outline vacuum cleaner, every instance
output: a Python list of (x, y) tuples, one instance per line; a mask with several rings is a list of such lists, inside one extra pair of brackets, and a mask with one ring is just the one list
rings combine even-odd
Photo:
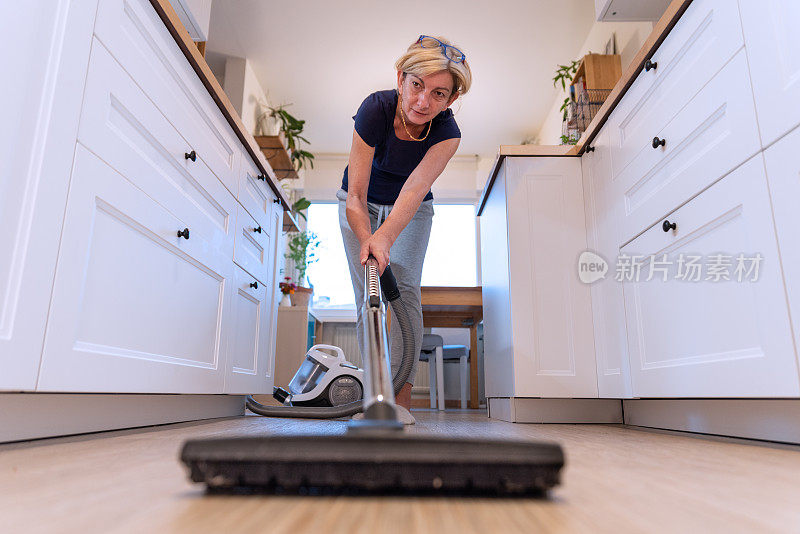
[[(413, 330), (390, 267), (379, 278), (377, 262), (371, 256), (366, 263), (365, 299), (362, 308), (365, 325), (364, 348), (363, 399), (332, 406), (295, 405), (293, 400), (290, 406), (265, 406), (248, 397), (246, 407), (253, 412), (265, 416), (318, 418), (345, 417), (364, 411), (363, 419), (351, 419), (343, 435), (275, 435), (196, 439), (185, 442), (180, 457), (188, 468), (191, 481), (205, 484), (210, 493), (248, 493), (252, 492), (314, 494), (390, 493), (482, 494), (505, 495), (540, 495), (559, 483), (565, 455), (557, 443), (469, 437), (451, 437), (406, 431), (398, 416), (400, 407), (395, 404), (395, 396), (407, 379), (415, 356)], [(379, 296), (381, 288), (395, 316), (403, 337), (403, 358), (396, 376), (391, 377), (384, 304)], [(315, 383), (302, 377), (314, 377), (313, 369), (320, 361), (315, 354), (296, 385)]]
[[(302, 364), (288, 385), (289, 391), (277, 386), (273, 391), (273, 397), (286, 406), (335, 406), (360, 401), (363, 395), (364, 371), (347, 360), (342, 349), (332, 345), (316, 344), (309, 349)], [(328, 354), (326, 350), (333, 351), (335, 355)]]

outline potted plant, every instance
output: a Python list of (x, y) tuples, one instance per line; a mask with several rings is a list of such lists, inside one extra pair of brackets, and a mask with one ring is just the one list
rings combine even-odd
[(293, 232), (288, 243), (288, 252), (285, 257), (293, 261), (294, 267), (298, 273), (298, 283), (290, 295), (293, 306), (307, 306), (314, 288), (308, 287), (303, 287), (302, 284), (306, 278), (306, 272), (308, 265), (315, 262), (319, 259), (316, 254), (316, 250), (320, 243), (315, 233), (307, 231), (305, 232)]
[(284, 277), (284, 281), (280, 282), (279, 287), (283, 295), (282, 299), (279, 304), (281, 306), (291, 306), (291, 297), (296, 291), (297, 285), (291, 282), (291, 277), (288, 276)]
[(297, 172), (305, 166), (309, 166), (313, 168), (314, 155), (300, 148), (300, 141), (310, 144), (306, 138), (300, 135), (304, 129), (305, 120), (298, 119), (285, 110), (286, 105), (281, 105), (277, 107), (269, 107), (269, 116), (277, 120), (280, 125), (280, 132), (283, 136), (294, 168)]

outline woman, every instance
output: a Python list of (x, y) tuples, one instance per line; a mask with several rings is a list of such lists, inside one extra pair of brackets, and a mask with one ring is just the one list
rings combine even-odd
[[(395, 401), (408, 410), (422, 342), (421, 273), (430, 233), (433, 213), (431, 187), (457, 150), (461, 135), (450, 106), (459, 96), (467, 93), (471, 84), (471, 72), (463, 53), (443, 38), (420, 36), (397, 61), (397, 89), (375, 92), (366, 98), (357, 111), (348, 166), (345, 170), (341, 190), (337, 192), (340, 225), (358, 309), (357, 332), (359, 347), (363, 346), (364, 329), (360, 306), (364, 297), (364, 264), (370, 254), (378, 260), (380, 274), (390, 262), (417, 336), (415, 350), (417, 356), (408, 379)], [(402, 340), (399, 327), (391, 330), (390, 350), (392, 375), (396, 374), (402, 354)]]

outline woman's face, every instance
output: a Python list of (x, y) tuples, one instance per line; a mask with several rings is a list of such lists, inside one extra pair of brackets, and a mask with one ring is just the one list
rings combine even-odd
[(421, 77), (408, 73), (398, 72), (398, 84), (402, 98), (402, 108), (407, 120), (418, 125), (425, 124), (453, 103), (459, 94), (453, 91), (454, 80), (451, 74), (446, 69), (427, 76)]

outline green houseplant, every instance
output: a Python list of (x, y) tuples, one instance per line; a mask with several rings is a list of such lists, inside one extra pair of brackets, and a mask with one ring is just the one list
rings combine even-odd
[(269, 107), (269, 115), (278, 121), (280, 125), (280, 130), (284, 135), (294, 168), (298, 171), (304, 167), (313, 167), (314, 156), (310, 152), (300, 149), (300, 142), (310, 144), (306, 138), (301, 135), (304, 129), (305, 120), (298, 119), (285, 110), (286, 105), (281, 105), (277, 107)]
[(307, 305), (313, 291), (313, 289), (302, 285), (306, 278), (306, 271), (309, 265), (319, 260), (316, 252), (320, 242), (315, 233), (308, 231), (303, 232), (293, 232), (289, 234), (291, 236), (287, 244), (288, 252), (284, 256), (293, 262), (294, 268), (298, 274), (298, 283), (290, 297), (294, 306), (300, 306)]

